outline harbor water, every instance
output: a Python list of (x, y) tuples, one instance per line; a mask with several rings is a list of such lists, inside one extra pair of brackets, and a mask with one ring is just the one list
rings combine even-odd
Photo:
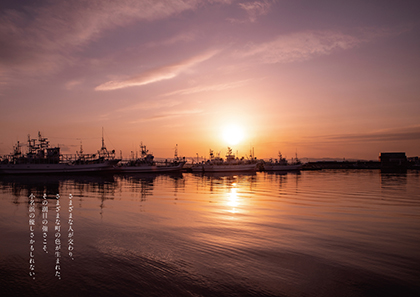
[(24, 176), (0, 176), (0, 296), (321, 296), (420, 296), (420, 172), (415, 170), (402, 173), (383, 173), (379, 170), (321, 170), (296, 173), (210, 174), (181, 173), (170, 175), (126, 174), (122, 175)]

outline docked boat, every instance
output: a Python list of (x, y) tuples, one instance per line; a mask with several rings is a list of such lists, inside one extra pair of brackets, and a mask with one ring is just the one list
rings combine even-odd
[(210, 158), (209, 160), (192, 164), (191, 168), (193, 172), (245, 172), (243, 171), (249, 172), (256, 171), (258, 163), (255, 158), (246, 159), (242, 157), (241, 159), (235, 157), (232, 153), (232, 149), (228, 147), (228, 152), (226, 156), (226, 161), (219, 157), (214, 157), (213, 151), (210, 149)]
[(157, 173), (172, 172), (181, 171), (185, 163), (186, 163), (185, 158), (179, 158), (177, 154), (177, 148), (175, 151), (175, 155), (173, 160), (167, 160), (159, 162), (154, 160), (154, 156), (147, 150), (145, 145), (141, 144), (140, 146), (141, 150), (141, 157), (122, 162), (115, 168), (119, 172), (144, 173)]
[(296, 155), (296, 158), (292, 160), (292, 163), (290, 163), (284, 158), (283, 158), (281, 153), (279, 151), (279, 159), (275, 159), (274, 162), (271, 158), (269, 162), (264, 162), (264, 170), (267, 171), (296, 171), (301, 169), (302, 168), (302, 164)]
[(12, 154), (2, 157), (0, 161), (0, 174), (22, 174), (77, 173), (100, 172), (113, 170), (115, 165), (121, 160), (115, 158), (115, 151), (110, 152), (105, 148), (103, 136), (102, 139), (102, 146), (97, 154), (84, 154), (82, 149), (75, 155), (64, 155), (60, 153), (60, 147), (51, 147), (47, 138), (41, 136), (41, 132), (38, 132), (38, 139), (31, 139), (28, 134), (28, 153), (24, 154), (21, 150), (21, 146), (18, 141), (15, 147)]

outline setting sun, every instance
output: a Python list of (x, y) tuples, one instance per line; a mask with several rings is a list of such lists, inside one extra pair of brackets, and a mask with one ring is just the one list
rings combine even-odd
[(244, 130), (240, 127), (236, 125), (230, 125), (226, 127), (225, 127), (223, 131), (223, 137), (224, 141), (228, 143), (230, 145), (235, 145), (241, 142), (244, 138)]

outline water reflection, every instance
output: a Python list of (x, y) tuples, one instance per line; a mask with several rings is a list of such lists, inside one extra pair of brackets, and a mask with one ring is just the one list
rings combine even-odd
[(209, 193), (210, 203), (221, 203), (225, 205), (225, 208), (229, 213), (236, 214), (247, 208), (249, 206), (245, 202), (244, 198), (249, 197), (255, 190), (257, 182), (257, 175), (255, 172), (247, 173), (233, 173), (229, 172), (227, 173), (207, 173), (193, 174), (196, 180), (196, 189), (197, 193), (202, 194)]
[(279, 188), (279, 195), (285, 195), (289, 186), (294, 188), (293, 192), (298, 193), (299, 181), (301, 177), (301, 172), (299, 171), (287, 172), (281, 171), (277, 172), (273, 171), (269, 171), (264, 173), (264, 180), (273, 184), (278, 184)]
[(117, 179), (125, 191), (130, 192), (135, 198), (139, 198), (141, 202), (147, 201), (147, 197), (152, 196), (155, 183), (159, 182), (160, 179), (163, 183), (167, 183), (167, 186), (174, 191), (174, 196), (177, 196), (178, 190), (185, 188), (185, 181), (183, 177), (182, 173), (149, 173), (151, 174), (143, 173), (134, 173), (130, 174), (120, 174), (116, 176)]
[(381, 187), (384, 188), (395, 188), (400, 189), (406, 185), (407, 183), (407, 172), (385, 172), (381, 171)]
[(139, 198), (141, 202), (142, 201), (146, 201), (146, 197), (153, 195), (153, 190), (154, 182), (157, 177), (157, 175), (140, 174), (131, 174), (118, 175), (118, 180), (123, 183), (123, 189), (128, 192), (132, 194), (135, 198)]
[(249, 189), (251, 192), (256, 182), (256, 173), (240, 173), (242, 174), (234, 173), (205, 173), (203, 174), (194, 174), (197, 180), (197, 188), (207, 189), (208, 188), (210, 192), (223, 192), (226, 188), (230, 189), (233, 184), (244, 186), (245, 185), (249, 186)]
[(47, 199), (55, 199), (56, 195), (63, 193), (67, 194), (70, 190), (74, 196), (84, 197), (88, 193), (95, 193), (105, 195), (112, 195), (117, 187), (117, 183), (112, 175), (108, 176), (82, 175), (21, 175), (17, 176), (9, 175), (2, 175), (0, 178), (0, 189), (4, 192), (10, 192), (15, 198), (15, 203), (27, 202), (27, 197), (32, 193), (37, 197), (41, 197), (45, 194), (47, 195)]
[[(419, 176), (409, 172), (405, 175), (387, 175), (374, 170), (350, 171), (317, 171), (297, 173), (263, 173), (241, 174), (236, 173), (188, 174), (131, 174), (104, 176), (34, 177), (29, 178), (11, 177), (0, 177), (0, 238), (4, 239), (0, 245), (0, 270), (4, 270), (2, 282), (9, 292), (20, 290), (34, 292), (40, 296), (51, 295), (115, 295), (123, 291), (126, 295), (171, 296), (333, 296), (339, 295), (354, 296), (384, 295), (391, 290), (406, 296), (418, 291), (420, 233), (420, 189)], [(40, 278), (35, 282), (28, 278), (28, 205), (13, 205), (10, 201), (27, 202), (26, 194), (36, 190), (40, 193), (62, 194), (62, 205), (69, 205), (68, 194), (72, 193), (77, 201), (73, 211), (75, 226), (75, 261), (63, 262), (63, 280), (59, 282), (53, 278), (54, 261), (42, 252), (42, 240), (35, 244), (37, 267)], [(62, 208), (60, 216), (69, 217), (69, 210)], [(35, 218), (42, 218), (39, 210)]]
[(105, 200), (110, 200), (114, 199), (117, 193), (128, 192), (132, 193), (134, 197), (139, 198), (141, 202), (153, 195), (154, 184), (159, 180), (163, 180), (164, 184), (170, 181), (174, 184), (170, 187), (174, 192), (175, 197), (180, 190), (185, 189), (185, 181), (181, 173), (173, 174), (132, 174), (88, 175), (0, 175), (0, 191), (4, 193), (10, 193), (13, 197), (13, 203), (17, 204), (22, 203), (27, 203), (27, 197), (32, 193), (35, 197), (40, 198), (46, 193), (48, 199), (55, 199), (56, 195), (67, 194), (71, 193), (73, 197), (78, 198), (82, 201), (87, 198), (96, 198), (101, 200), (100, 208), (103, 209)]
[[(237, 184), (235, 183), (233, 183), (231, 189), (230, 187), (230, 192), (228, 194), (228, 205), (233, 207), (237, 207), (239, 203), (238, 200), (237, 188)], [(234, 212), (234, 209), (231, 211)]]

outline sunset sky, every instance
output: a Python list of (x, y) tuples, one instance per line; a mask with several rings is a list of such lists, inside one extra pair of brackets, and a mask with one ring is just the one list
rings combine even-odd
[(297, 152), (300, 157), (321, 158), (325, 157), (344, 158), (376, 159), (381, 151), (404, 151), (409, 156), (420, 156), (420, 10), (417, 1), (316, 1), (268, 0), (246, 1), (224, 0), (111, 0), (68, 1), (2, 0), (0, 7), (0, 155), (10, 153), (17, 140), (26, 143), (28, 133), (35, 138), (39, 130), (55, 145), (59, 144), (63, 153), (75, 153), (82, 141), (86, 154), (100, 149), (103, 126), (106, 146), (127, 157), (143, 142), (158, 157), (171, 157), (176, 143), (182, 156), (208, 156), (209, 149), (225, 154), (229, 144), (225, 139), (226, 130), (233, 126), (244, 134), (232, 148), (241, 155), (248, 154), (252, 146), (258, 158), (277, 157), (278, 151), (290, 159)]

